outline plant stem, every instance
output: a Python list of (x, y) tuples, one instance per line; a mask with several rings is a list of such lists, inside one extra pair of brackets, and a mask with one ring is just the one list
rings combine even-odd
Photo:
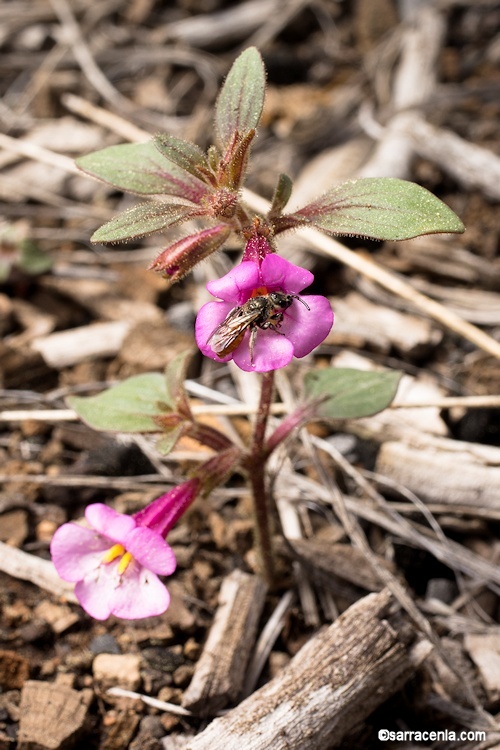
[(274, 391), (274, 371), (264, 373), (262, 380), (262, 386), (259, 407), (257, 413), (253, 436), (251, 452), (247, 463), (254, 504), (256, 544), (259, 552), (262, 575), (271, 587), (274, 580), (274, 559), (272, 550), (271, 535), (270, 512), (265, 477), (266, 452), (265, 447), (265, 433)]

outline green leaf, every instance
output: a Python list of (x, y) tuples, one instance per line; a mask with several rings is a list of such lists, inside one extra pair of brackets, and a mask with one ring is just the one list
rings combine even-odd
[(119, 189), (143, 195), (167, 194), (177, 196), (198, 203), (210, 189), (199, 179), (178, 166), (161, 154), (153, 141), (144, 143), (116, 145), (81, 157), (76, 161), (77, 166), (85, 172)]
[(394, 178), (366, 178), (347, 182), (335, 187), (320, 198), (291, 215), (292, 219), (303, 220), (333, 234), (364, 236), (370, 238), (384, 240), (402, 240), (422, 235), (443, 232), (459, 233), (464, 231), (464, 225), (451, 209), (430, 192), (414, 183)]
[(168, 134), (162, 134), (154, 137), (153, 141), (156, 147), (162, 155), (196, 177), (199, 177), (198, 167), (203, 167), (208, 169), (208, 162), (205, 154), (197, 145), (192, 143)]
[(172, 451), (180, 437), (181, 437), (184, 431), (184, 425), (180, 424), (175, 428), (166, 433), (163, 433), (156, 443), (156, 450), (162, 455), (166, 455)]
[(154, 417), (171, 410), (172, 406), (167, 390), (164, 376), (159, 373), (146, 373), (132, 377), (113, 387), (95, 396), (87, 397), (72, 396), (67, 399), (68, 405), (75, 410), (81, 419), (96, 430), (105, 431), (138, 433), (162, 431), (155, 422)]
[(200, 213), (195, 207), (182, 204), (172, 204), (161, 202), (150, 201), (137, 205), (119, 215), (99, 228), (91, 237), (92, 242), (97, 243), (116, 242), (138, 238), (173, 226)]
[(370, 416), (386, 408), (392, 401), (396, 393), (401, 375), (399, 371), (388, 371), (378, 372), (339, 368), (333, 369), (316, 370), (306, 374), (304, 382), (305, 394), (312, 399), (328, 398), (319, 404), (317, 411), (319, 417), (334, 419), (344, 419), (365, 417)]
[(52, 268), (53, 262), (51, 257), (37, 247), (37, 245), (29, 241), (24, 241), (21, 245), (21, 250), (19, 259), (17, 264), (25, 273), (32, 275), (36, 275), (44, 273)]
[(232, 143), (236, 132), (240, 134), (246, 133), (253, 129), (257, 128), (263, 108), (265, 91), (265, 71), (263, 62), (259, 52), (255, 47), (249, 47), (235, 61), (228, 74), (221, 90), (216, 104), (215, 123), (216, 136), (224, 151)]
[(170, 361), (165, 371), (166, 387), (169, 397), (169, 402), (173, 404), (177, 412), (185, 416), (191, 416), (189, 402), (184, 385), (189, 364), (193, 357), (193, 350), (187, 350), (179, 354)]
[(291, 179), (287, 175), (282, 173), (279, 176), (277, 185), (273, 196), (269, 213), (269, 217), (280, 215), (288, 202), (292, 192), (293, 184)]

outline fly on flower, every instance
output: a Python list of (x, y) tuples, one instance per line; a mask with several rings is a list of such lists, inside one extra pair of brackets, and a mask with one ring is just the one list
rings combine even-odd
[(253, 364), (256, 337), (258, 329), (264, 330), (269, 329), (280, 335), (285, 335), (279, 329), (283, 321), (284, 313), (292, 304), (295, 298), (310, 311), (309, 305), (297, 295), (278, 291), (252, 297), (244, 303), (230, 311), (221, 324), (217, 326), (208, 339), (207, 344), (219, 357), (223, 358), (237, 349), (241, 342), (247, 330), (250, 329), (250, 336), (249, 347), (251, 363)]

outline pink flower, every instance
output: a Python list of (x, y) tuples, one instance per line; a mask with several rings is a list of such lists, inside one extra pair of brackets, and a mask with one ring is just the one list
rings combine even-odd
[(300, 358), (306, 356), (324, 340), (332, 327), (334, 318), (329, 301), (325, 297), (317, 295), (306, 295), (298, 297), (298, 293), (311, 284), (314, 278), (313, 274), (273, 253), (266, 255), (260, 263), (255, 260), (245, 260), (223, 277), (206, 285), (211, 294), (221, 300), (205, 304), (198, 313), (195, 331), (197, 343), (203, 354), (217, 361), (233, 360), (242, 370), (264, 372), (281, 368), (288, 364), (294, 356)]
[(170, 595), (158, 575), (170, 575), (175, 571), (176, 563), (174, 554), (164, 537), (198, 494), (199, 482), (196, 478), (178, 486), (155, 500), (133, 516), (121, 514), (103, 504), (91, 504), (86, 509), (85, 516), (90, 528), (73, 523), (64, 524), (55, 532), (51, 544), (51, 555), (58, 574), (64, 580), (76, 583), (75, 594), (83, 608), (95, 619), (104, 620), (111, 614), (128, 619), (137, 619), (161, 614), (169, 607)]

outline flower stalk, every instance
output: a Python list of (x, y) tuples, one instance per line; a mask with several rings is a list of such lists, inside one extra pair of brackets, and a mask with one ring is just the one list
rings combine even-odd
[(253, 435), (251, 450), (246, 462), (252, 492), (253, 506), (255, 521), (255, 540), (259, 555), (260, 572), (270, 587), (273, 585), (275, 576), (275, 567), (272, 543), (270, 503), (266, 483), (265, 434), (274, 392), (274, 370), (263, 374), (259, 407), (257, 412)]

